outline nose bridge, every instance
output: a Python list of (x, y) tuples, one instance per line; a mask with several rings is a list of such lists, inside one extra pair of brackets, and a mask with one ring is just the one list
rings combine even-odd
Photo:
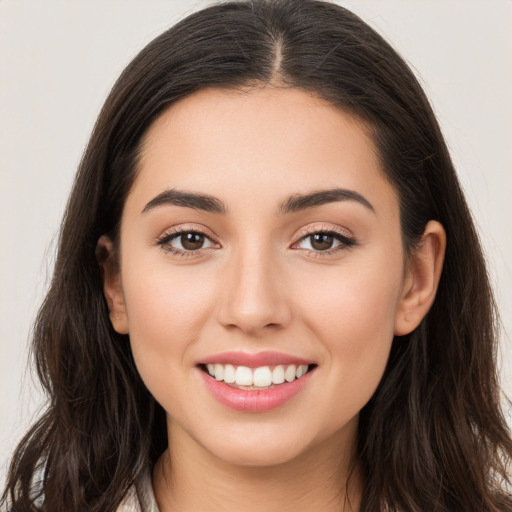
[(253, 240), (247, 240), (234, 249), (227, 266), (220, 310), (220, 321), (227, 327), (236, 327), (248, 334), (255, 334), (265, 328), (272, 327), (276, 328), (283, 327), (289, 320), (289, 307), (286, 301), (286, 296), (279, 280), (279, 271), (277, 257), (271, 243), (258, 243)]

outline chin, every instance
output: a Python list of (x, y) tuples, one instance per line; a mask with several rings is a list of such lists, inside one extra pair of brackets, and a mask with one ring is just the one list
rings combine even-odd
[(266, 468), (285, 464), (299, 458), (306, 452), (308, 447), (304, 446), (292, 446), (287, 443), (280, 443), (279, 445), (266, 441), (262, 443), (250, 444), (245, 443), (241, 445), (237, 443), (227, 443), (211, 452), (216, 457), (231, 465), (250, 468)]
[(352, 442), (356, 433), (357, 417), (353, 421), (349, 421), (345, 428), (319, 431), (318, 426), (313, 425), (303, 428), (296, 424), (287, 426), (282, 424), (274, 423), (256, 422), (251, 425), (243, 424), (220, 428), (222, 435), (213, 437), (210, 430), (209, 435), (196, 439), (202, 447), (217, 459), (231, 465), (250, 468), (268, 468), (294, 462), (307, 461), (311, 455), (318, 454), (318, 450), (323, 451), (332, 456), (332, 453), (339, 450), (341, 457), (349, 437)]

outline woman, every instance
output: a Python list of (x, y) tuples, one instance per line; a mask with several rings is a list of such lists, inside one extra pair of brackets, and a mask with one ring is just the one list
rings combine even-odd
[(166, 510), (285, 510), (300, 507), (310, 510), (512, 510), (507, 484), (512, 443), (500, 410), (495, 367), (495, 311), (479, 243), (437, 122), (417, 81), (402, 60), (377, 34), (350, 12), (322, 1), (226, 3), (195, 13), (151, 42), (124, 71), (104, 105), (80, 168), (63, 224), (53, 282), (36, 324), (34, 346), (40, 377), (50, 396), (50, 408), (22, 441), (14, 457), (5, 497), (11, 510), (122, 510), (131, 507)]

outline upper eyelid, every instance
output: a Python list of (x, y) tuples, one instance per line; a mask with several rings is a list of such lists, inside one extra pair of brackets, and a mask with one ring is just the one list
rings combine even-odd
[(334, 226), (330, 225), (316, 225), (314, 226), (308, 226), (302, 229), (296, 234), (297, 240), (299, 240), (308, 236), (313, 235), (319, 233), (330, 233), (337, 234), (346, 238), (354, 239), (354, 235), (348, 229)]
[(183, 233), (198, 233), (205, 236), (216, 243), (218, 243), (216, 237), (209, 230), (204, 227), (178, 225), (166, 229), (156, 238), (157, 242), (158, 242), (167, 238), (177, 236)]

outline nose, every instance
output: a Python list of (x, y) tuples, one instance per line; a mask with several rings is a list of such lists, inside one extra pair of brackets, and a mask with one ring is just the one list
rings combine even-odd
[(239, 330), (245, 334), (258, 337), (271, 330), (280, 330), (289, 324), (291, 317), (291, 310), (287, 295), (287, 290), (277, 263), (268, 250), (254, 251), (254, 245), (246, 250), (241, 251), (230, 260), (221, 280), (221, 298), (218, 310), (218, 320), (225, 327), (232, 330)]

